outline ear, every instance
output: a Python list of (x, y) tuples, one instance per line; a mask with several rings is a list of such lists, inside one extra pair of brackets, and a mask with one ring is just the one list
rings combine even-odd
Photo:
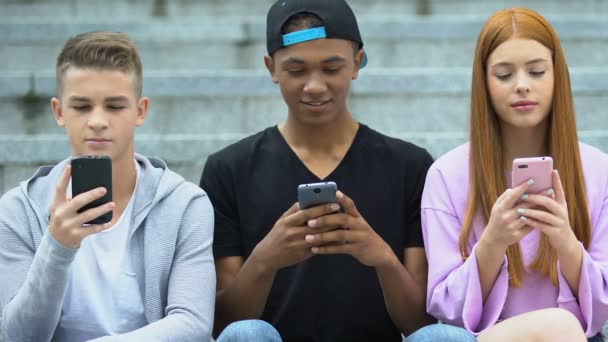
[(137, 115), (136, 119), (135, 124), (138, 127), (144, 124), (145, 120), (146, 120), (150, 105), (150, 100), (149, 98), (144, 96), (139, 99), (137, 105)]
[(264, 58), (264, 60), (266, 67), (270, 74), (273, 82), (276, 84), (278, 84), (278, 79), (276, 75), (275, 64), (273, 57), (266, 55)]
[(363, 61), (365, 52), (363, 48), (361, 48), (357, 53), (355, 57), (355, 66), (352, 77), (352, 80), (356, 80), (358, 77), (361, 65)]
[(58, 97), (53, 97), (51, 100), (51, 106), (54, 116), (55, 119), (59, 127), (65, 127), (65, 122), (62, 111), (61, 105), (61, 101)]

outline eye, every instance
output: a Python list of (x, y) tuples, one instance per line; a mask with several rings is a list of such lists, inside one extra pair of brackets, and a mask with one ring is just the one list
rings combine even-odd
[(305, 69), (297, 69), (295, 70), (287, 70), (288, 74), (292, 75), (293, 76), (299, 76), (304, 74), (305, 73)]
[(325, 69), (325, 73), (332, 75), (339, 73), (340, 69), (341, 70), (340, 66), (339, 68), (335, 68)]
[(510, 72), (509, 74), (499, 74), (495, 75), (495, 77), (502, 81), (508, 80), (511, 76)]
[(534, 77), (540, 77), (544, 75), (545, 73), (545, 71), (543, 70), (541, 71), (530, 71), (530, 74)]
[(81, 106), (72, 106), (72, 107), (74, 110), (82, 112), (90, 110), (90, 106), (88, 105), (85, 105)]
[(113, 105), (109, 105), (108, 108), (109, 110), (113, 111), (117, 111), (121, 110), (125, 108), (124, 106)]

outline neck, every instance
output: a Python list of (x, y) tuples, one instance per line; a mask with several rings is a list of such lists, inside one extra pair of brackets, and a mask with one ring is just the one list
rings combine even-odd
[(311, 125), (305, 124), (296, 120), (290, 115), (287, 120), (279, 125), (279, 130), (289, 144), (293, 147), (306, 149), (310, 151), (323, 152), (331, 152), (336, 146), (350, 145), (359, 128), (358, 122), (349, 113), (333, 121), (322, 125)]
[(523, 129), (505, 125), (503, 124), (501, 128), (503, 141), (504, 157), (505, 166), (510, 170), (514, 159), (519, 158), (545, 156), (549, 153), (546, 141), (548, 125), (548, 120), (546, 120), (536, 127)]

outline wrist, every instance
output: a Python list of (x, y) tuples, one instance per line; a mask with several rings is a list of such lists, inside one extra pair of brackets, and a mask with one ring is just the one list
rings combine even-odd
[(261, 276), (275, 274), (278, 269), (271, 263), (266, 260), (268, 259), (259, 255), (257, 247), (253, 251), (249, 257), (247, 261), (257, 273)]
[(403, 266), (402, 264), (388, 244), (385, 244), (385, 247), (382, 253), (382, 258), (381, 256), (379, 263), (374, 267), (378, 270), (392, 270), (399, 267)]
[(499, 243), (494, 242), (490, 240), (482, 234), (480, 239), (477, 244), (476, 249), (479, 252), (481, 252), (486, 255), (489, 253), (499, 255), (505, 255), (508, 248), (508, 246), (505, 246)]
[(563, 248), (559, 250), (556, 249), (557, 254), (559, 259), (571, 258), (578, 257), (578, 254), (582, 254), (582, 247), (580, 243), (573, 234), (571, 238), (568, 243), (565, 244), (564, 248)]

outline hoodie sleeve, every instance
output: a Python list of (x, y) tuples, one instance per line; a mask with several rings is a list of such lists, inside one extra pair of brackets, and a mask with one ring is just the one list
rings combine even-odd
[(461, 230), (461, 223), (454, 211), (454, 205), (451, 200), (449, 191), (466, 191), (467, 184), (455, 185), (449, 190), (440, 171), (436, 168), (432, 168), (427, 177), (422, 202), (422, 222), (424, 242), (429, 265), (427, 296), (427, 312), (445, 323), (463, 327), (476, 334), (496, 323), (499, 317), (505, 302), (508, 290), (508, 269), (506, 255), (494, 285), (484, 304), (483, 300), (477, 260), (475, 250), (477, 241), (469, 240), (473, 247), (470, 255), (464, 262), (459, 249), (459, 238)]
[(0, 305), (2, 309), (2, 333), (5, 341), (50, 341), (59, 321), (62, 305), (69, 279), (69, 269), (77, 250), (65, 247), (54, 239), (49, 232), (44, 235), (37, 250), (34, 244), (32, 234), (32, 226), (37, 224), (36, 215), (18, 189), (6, 194), (0, 201), (0, 267)]
[(591, 337), (602, 331), (602, 327), (608, 318), (608, 251), (606, 247), (608, 243), (608, 189), (606, 189), (598, 218), (592, 228), (591, 244), (588, 250), (583, 249), (583, 254), (579, 286), (578, 301), (560, 270), (558, 274), (559, 289), (558, 306), (574, 314), (580, 321), (587, 337)]
[(184, 214), (178, 235), (177, 246), (169, 279), (167, 304), (165, 310), (165, 317), (142, 328), (125, 334), (100, 338), (94, 341), (197, 341), (210, 341), (214, 318), (216, 278), (212, 249), (214, 216), (212, 207), (208, 197), (197, 187), (196, 192), (204, 194), (195, 198), (189, 205)]

